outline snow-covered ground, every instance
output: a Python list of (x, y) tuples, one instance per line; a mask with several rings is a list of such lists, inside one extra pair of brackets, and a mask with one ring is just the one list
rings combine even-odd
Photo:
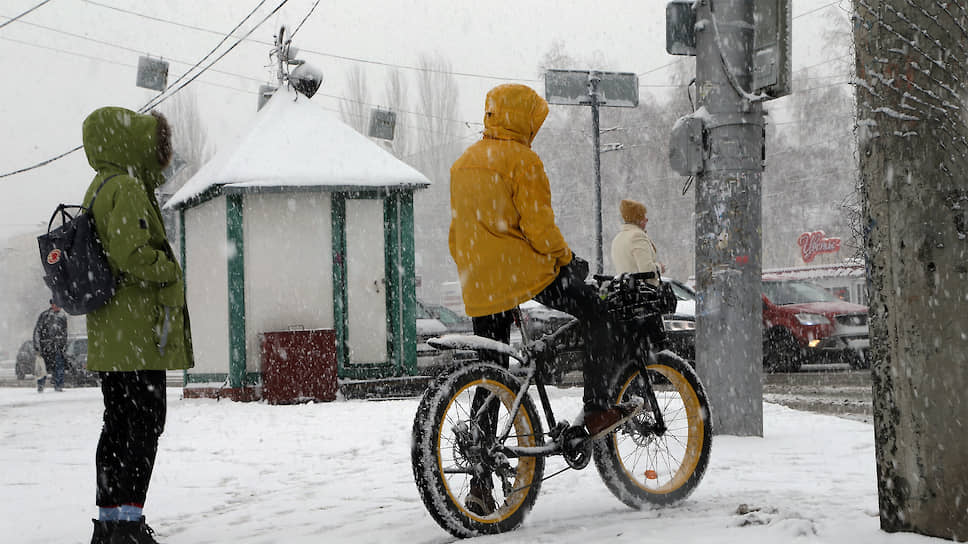
[[(440, 543), (454, 540), (427, 515), (414, 486), (409, 460), (410, 428), (418, 400), (348, 401), (287, 406), (207, 400), (181, 400), (179, 388), (169, 389), (169, 415), (146, 507), (147, 517), (162, 543)], [(568, 471), (545, 482), (532, 513), (522, 528), (512, 534), (475, 539), (484, 542), (632, 542), (772, 544), (776, 542), (894, 544), (944, 542), (912, 534), (887, 534), (879, 531), (872, 427), (866, 423), (797, 411), (767, 403), (764, 407), (764, 438), (715, 437), (707, 476), (690, 499), (673, 507), (637, 511), (628, 509), (608, 493), (592, 465), (580, 472)], [(95, 387), (39, 394), (30, 388), (0, 388), (0, 541), (15, 543), (87, 543), (90, 537), (94, 503), (94, 452), (100, 426), (100, 393)], [(580, 389), (550, 390), (559, 415), (572, 417), (580, 405)], [(550, 460), (546, 475), (564, 466), (559, 459)]]

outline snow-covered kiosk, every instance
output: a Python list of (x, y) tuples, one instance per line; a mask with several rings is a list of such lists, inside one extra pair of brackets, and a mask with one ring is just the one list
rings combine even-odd
[(332, 330), (339, 377), (360, 378), (409, 375), (416, 372), (416, 357), (413, 192), (430, 184), (427, 178), (304, 97), (282, 88), (268, 101), (235, 147), (221, 151), (167, 201), (166, 207), (178, 210), (181, 228), (181, 259), (184, 264), (196, 366), (186, 373), (186, 396), (204, 396), (214, 391), (238, 399), (259, 398), (262, 375), (260, 336), (268, 331)]

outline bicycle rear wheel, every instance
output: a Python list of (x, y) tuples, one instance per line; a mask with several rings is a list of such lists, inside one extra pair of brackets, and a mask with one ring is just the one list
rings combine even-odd
[[(648, 408), (612, 434), (594, 443), (594, 458), (599, 472), (608, 489), (622, 502), (634, 508), (640, 508), (644, 503), (670, 504), (685, 498), (698, 486), (708, 465), (712, 435), (711, 415), (706, 393), (694, 370), (683, 359), (668, 351), (657, 353), (656, 362), (647, 367), (666, 430), (656, 430), (653, 412)], [(637, 365), (629, 363), (618, 375), (616, 382), (616, 402), (635, 396), (646, 398), (644, 382)]]
[[(504, 443), (509, 446), (539, 446), (543, 444), (543, 434), (540, 419), (530, 396), (525, 394), (513, 419), (511, 413), (520, 385), (519, 381), (505, 369), (489, 364), (478, 363), (466, 366), (439, 378), (423, 396), (414, 420), (411, 456), (415, 480), (426, 508), (437, 523), (453, 535), (463, 537), (506, 532), (519, 526), (532, 507), (539, 491), (544, 468), (544, 457), (507, 458), (490, 454), (495, 435), (484, 430), (489, 425), (481, 422), (482, 410), (475, 414), (472, 406), (476, 394), (479, 400), (485, 396), (492, 407), (496, 404), (496, 428), (499, 432), (512, 420), (511, 432)], [(484, 516), (471, 511), (465, 504), (474, 474), (490, 481), (496, 509)]]

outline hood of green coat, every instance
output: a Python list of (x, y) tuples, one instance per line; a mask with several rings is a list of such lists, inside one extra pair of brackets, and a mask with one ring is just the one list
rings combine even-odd
[(141, 114), (119, 107), (103, 107), (93, 112), (84, 120), (82, 129), (84, 149), (90, 166), (99, 172), (116, 169), (139, 178), (152, 190), (160, 186), (164, 181), (157, 154), (158, 142), (158, 121), (153, 115)]

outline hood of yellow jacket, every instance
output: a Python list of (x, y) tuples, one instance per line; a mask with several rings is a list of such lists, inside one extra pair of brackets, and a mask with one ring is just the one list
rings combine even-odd
[(486, 99), (484, 122), (484, 136), (495, 139), (516, 141), (530, 147), (549, 112), (548, 104), (540, 95), (528, 86), (517, 84), (505, 84), (494, 88), (488, 92)]

